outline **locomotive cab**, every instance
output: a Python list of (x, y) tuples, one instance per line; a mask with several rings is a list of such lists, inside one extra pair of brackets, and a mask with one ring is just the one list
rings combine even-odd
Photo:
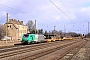
[(33, 42), (35, 37), (34, 35), (27, 34), (23, 34), (22, 39), (22, 43), (27, 43), (28, 44)]

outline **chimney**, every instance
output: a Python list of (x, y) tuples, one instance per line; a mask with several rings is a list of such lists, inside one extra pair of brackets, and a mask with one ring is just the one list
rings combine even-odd
[(16, 19), (11, 19), (14, 20)]
[(23, 23), (23, 21), (20, 22)]
[(10, 19), (8, 20), (12, 20), (14, 19)]

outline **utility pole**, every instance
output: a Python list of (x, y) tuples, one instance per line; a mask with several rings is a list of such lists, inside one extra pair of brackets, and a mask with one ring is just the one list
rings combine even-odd
[(36, 19), (35, 21), (35, 35), (36, 33)]
[(55, 38), (55, 34), (56, 26), (54, 26), (54, 36)]
[(89, 33), (89, 21), (88, 23), (88, 35)]
[[(47, 37), (49, 40), (49, 30), (47, 33), (48, 36)], [(48, 25), (47, 28), (48, 30)]]
[(55, 31), (56, 27), (55, 25), (54, 27), (54, 31)]
[(8, 13), (6, 13), (6, 42), (7, 44), (7, 40), (8, 32)]
[(64, 24), (64, 34), (65, 32), (64, 37), (66, 36), (66, 28)]

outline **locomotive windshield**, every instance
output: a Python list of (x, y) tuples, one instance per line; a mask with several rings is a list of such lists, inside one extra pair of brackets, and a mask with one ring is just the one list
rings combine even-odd
[(28, 34), (24, 34), (24, 37), (28, 37), (29, 35)]

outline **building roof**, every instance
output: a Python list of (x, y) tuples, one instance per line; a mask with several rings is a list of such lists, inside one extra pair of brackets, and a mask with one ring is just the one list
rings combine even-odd
[[(14, 24), (13, 23), (8, 23), (8, 24), (12, 24), (15, 28), (18, 29), (18, 27)], [(7, 23), (6, 23), (7, 24)]]
[(9, 19), (8, 23), (11, 23), (19, 25), (25, 25), (22, 23), (24, 22), (19, 20), (13, 19)]
[[(23, 25), (24, 27), (23, 21), (18, 20), (14, 19), (9, 19), (8, 24), (13, 24), (13, 25), (17, 30), (18, 28), (15, 24), (19, 25)], [(5, 24), (7, 24), (6, 22)]]

